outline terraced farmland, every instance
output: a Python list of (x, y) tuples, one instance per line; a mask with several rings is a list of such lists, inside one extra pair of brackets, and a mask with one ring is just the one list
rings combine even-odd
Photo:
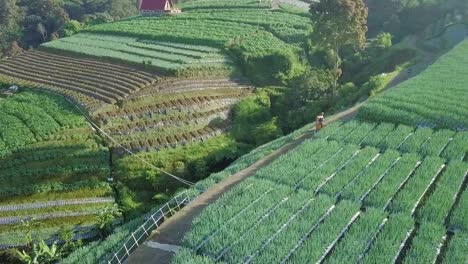
[[(250, 84), (245, 81), (236, 65), (238, 53), (265, 50), (262, 54), (278, 50), (289, 50), (294, 58), (298, 45), (305, 41), (307, 33), (310, 29), (310, 19), (306, 13), (295, 14), (282, 10), (271, 10), (271, 2), (260, 3), (243, 0), (231, 2), (212, 0), (205, 0), (194, 6), (190, 3), (180, 4), (185, 11), (177, 16), (137, 17), (89, 27), (74, 36), (45, 43), (37, 49), (0, 62), (0, 79), (7, 83), (50, 90), (74, 99), (89, 112), (89, 116), (107, 132), (118, 140), (124, 147), (139, 151), (160, 149), (204, 140), (222, 133), (229, 127), (229, 115), (231, 107), (249, 93)], [(243, 42), (243, 50), (235, 54), (229, 49)], [(111, 147), (119, 145), (109, 142)]]
[(265, 2), (260, 4), (243, 0), (230, 3), (211, 0), (198, 3), (196, 8), (190, 7), (192, 3), (186, 3), (181, 6), (187, 11), (175, 16), (149, 17), (137, 17), (120, 21), (89, 27), (82, 33), (43, 44), (38, 51), (30, 52), (5, 61), (0, 64), (0, 77), (16, 83), (28, 82), (29, 86), (39, 86), (57, 91), (73, 98), (94, 112), (106, 105), (102, 103), (112, 104), (123, 100), (133, 93), (155, 82), (160, 75), (197, 76), (201, 79), (219, 76), (228, 76), (236, 71), (235, 60), (227, 50), (227, 46), (247, 35), (254, 35), (260, 38), (257, 43), (250, 43), (252, 49), (262, 49), (264, 45), (255, 45), (262, 42), (262, 36), (268, 37), (269, 49), (294, 49), (293, 44), (304, 42), (306, 34), (310, 29), (309, 22), (310, 18), (305, 15), (292, 14), (282, 10), (270, 10), (271, 3)]
[(20, 221), (33, 219), (32, 232), (33, 239), (53, 239), (61, 228), (75, 231), (75, 238), (84, 238), (97, 235), (93, 226), (96, 222), (96, 215), (105, 208), (114, 204), (114, 194), (107, 180), (110, 175), (109, 160), (109, 151), (95, 134), (84, 118), (77, 114), (75, 108), (62, 97), (40, 92), (25, 91), (6, 99), (0, 99), (0, 172), (0, 180), (4, 183), (0, 189), (0, 249), (25, 244), (25, 230), (20, 227)]
[[(304, 34), (309, 27), (309, 18), (306, 16), (295, 15), (279, 10), (265, 10), (256, 8), (246, 9), (239, 8), (217, 9), (206, 8), (198, 11), (186, 12), (176, 16), (167, 16), (159, 18), (149, 17), (141, 17), (133, 19), (95, 26), (86, 31), (89, 32), (104, 34), (121, 34), (142, 39), (153, 40), (175, 43), (204, 45), (220, 48), (236, 37), (251, 34), (257, 31), (264, 31), (273, 33), (282, 40), (289, 43), (293, 43), (299, 39), (293, 37), (301, 34), (303, 40), (305, 38)], [(170, 35), (165, 29), (171, 28)]]
[(249, 86), (239, 83), (224, 79), (215, 79), (211, 80), (177, 80), (162, 82), (136, 93), (119, 108), (100, 113), (95, 116), (101, 127), (125, 147), (138, 151), (159, 149), (201, 141), (220, 134), (227, 128), (230, 110), (233, 105), (250, 93)]
[(230, 61), (226, 56), (222, 54), (220, 49), (206, 46), (196, 45), (188, 45), (166, 42), (156, 41), (128, 37), (120, 37), (117, 35), (111, 35), (84, 33), (70, 37), (43, 44), (42, 47), (52, 50), (57, 50), (75, 53), (79, 55), (85, 55), (95, 57), (101, 59), (107, 59), (140, 65), (144, 62), (147, 67), (154, 68), (164, 71), (173, 71), (178, 69), (189, 68), (213, 67), (214, 68), (227, 66)]
[(430, 127), (437, 127), (450, 128), (456, 130), (468, 130), (468, 106), (466, 103), (468, 100), (468, 91), (466, 87), (468, 72), (466, 65), (468, 61), (466, 54), (468, 53), (468, 41), (465, 40), (451, 51), (446, 54), (424, 72), (420, 75), (408, 81), (403, 83), (396, 88), (386, 92), (384, 96), (378, 97), (366, 104), (363, 108), (359, 115), (362, 118), (379, 122), (391, 122)]
[(0, 74), (15, 79), (11, 82), (27, 81), (41, 86), (58, 88), (57, 92), (62, 92), (67, 95), (69, 91), (75, 92), (82, 95), (81, 97), (70, 95), (78, 101), (91, 108), (95, 102), (91, 99), (96, 99), (104, 103), (112, 103), (125, 98), (132, 93), (155, 82), (158, 76), (152, 73), (134, 69), (129, 67), (94, 60), (60, 55), (42, 51), (27, 52), (7, 61), (0, 63)]

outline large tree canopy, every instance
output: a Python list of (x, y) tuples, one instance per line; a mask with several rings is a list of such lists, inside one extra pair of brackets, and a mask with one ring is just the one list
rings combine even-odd
[(409, 34), (421, 34), (430, 25), (435, 23), (439, 20), (444, 20), (449, 13), (463, 18), (466, 24), (468, 21), (468, 1), (464, 0), (384, 0), (364, 0), (369, 8), (369, 32), (372, 37), (383, 31), (390, 32), (399, 39)]
[(331, 59), (331, 69), (335, 80), (334, 81), (333, 90), (329, 93), (333, 96), (338, 85), (338, 79), (341, 75), (341, 61), (339, 53), (342, 48), (346, 46), (353, 46), (361, 49), (365, 47), (366, 39), (368, 9), (362, 0), (322, 0), (319, 4), (311, 6), (312, 19), (314, 24), (314, 31), (312, 35), (312, 42), (320, 49), (324, 49), (329, 51)]
[(16, 39), (20, 38), (20, 27), (19, 23), (20, 17), (20, 10), (16, 4), (16, 0), (2, 0), (0, 3), (0, 58), (5, 53), (11, 50), (12, 46)]
[(319, 4), (311, 6), (311, 12), (313, 17), (314, 27), (314, 40), (318, 45), (322, 45), (331, 49), (335, 49), (347, 45), (352, 45), (362, 48), (365, 46), (366, 38), (365, 34), (367, 31), (367, 19), (368, 13), (367, 8), (362, 0), (322, 0)]

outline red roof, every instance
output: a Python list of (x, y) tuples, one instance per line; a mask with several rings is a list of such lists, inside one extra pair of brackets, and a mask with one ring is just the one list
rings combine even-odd
[[(140, 5), (140, 10), (150, 11), (157, 10), (161, 10), (161, 11), (165, 10), (166, 4), (166, 2), (171, 2), (168, 0), (141, 0)], [(170, 5), (171, 7), (171, 4)]]

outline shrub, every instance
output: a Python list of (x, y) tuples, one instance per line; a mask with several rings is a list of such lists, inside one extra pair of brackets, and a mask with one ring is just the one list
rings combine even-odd
[(303, 67), (299, 61), (299, 59), (292, 46), (286, 44), (271, 34), (266, 32), (257, 32), (234, 39), (227, 47), (234, 55), (237, 59), (245, 75), (258, 85), (270, 85), (279, 83), (283, 83), (297, 76), (303, 71)]

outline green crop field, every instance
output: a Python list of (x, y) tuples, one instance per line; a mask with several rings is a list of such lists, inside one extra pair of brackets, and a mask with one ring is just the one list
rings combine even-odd
[(468, 41), (464, 41), (451, 51), (441, 57), (439, 60), (420, 75), (398, 86), (390, 91), (386, 92), (384, 96), (378, 97), (366, 104), (360, 112), (360, 117), (375, 121), (394, 122), (421, 126), (450, 128), (456, 130), (468, 130), (468, 109), (467, 105), (468, 99), (468, 93), (466, 86), (468, 79), (468, 71), (466, 67), (468, 60), (466, 55), (468, 52)]
[[(289, 70), (280, 67), (299, 67), (298, 47), (307, 40), (307, 33), (311, 31), (310, 18), (306, 13), (293, 13), (283, 9), (272, 10), (270, 1), (260, 3), (244, 0), (230, 2), (214, 0), (203, 1), (181, 3), (182, 13), (175, 15), (148, 17), (133, 17), (114, 22), (87, 27), (79, 34), (42, 44), (36, 51), (27, 52), (0, 63), (0, 78), (9, 83), (21, 83), (31, 87), (35, 86), (56, 91), (74, 99), (93, 112), (124, 100), (141, 89), (150, 88), (162, 77), (175, 75), (179, 77), (199, 79), (241, 77), (240, 65), (251, 64), (255, 68), (262, 63), (261, 59), (270, 56), (286, 56), (290, 62), (272, 69), (271, 74)], [(251, 61), (242, 62), (247, 59)]]
[(71, 37), (44, 44), (43, 47), (53, 48), (58, 50), (72, 52), (100, 58), (108, 58), (124, 62), (129, 62), (137, 64), (145, 63), (151, 66), (159, 67), (166, 70), (175, 70), (184, 67), (217, 67), (221, 67), (225, 64), (229, 63), (229, 59), (218, 49), (199, 45), (177, 45), (167, 42), (157, 42), (149, 40), (127, 37), (120, 37), (118, 35), (110, 35), (83, 33)]
[[(449, 139), (442, 143), (438, 139), (432, 142), (426, 132), (421, 133), (415, 128), (390, 124), (375, 124), (362, 121), (351, 121), (343, 124), (334, 123), (303, 144), (258, 171), (201, 213), (192, 224), (192, 229), (184, 239), (185, 250), (175, 256), (174, 263), (185, 263), (199, 259), (196, 263), (213, 263), (217, 262), (238, 263), (297, 263), (314, 262), (341, 263), (345, 262), (386, 263), (398, 258), (407, 263), (429, 263), (441, 257), (440, 250), (447, 238), (447, 229), (453, 226), (449, 222), (466, 209), (463, 201), (464, 184), (468, 178), (468, 164), (464, 158), (468, 151), (466, 143), (456, 145), (457, 151), (445, 152), (454, 141)], [(401, 147), (415, 134), (426, 136), (428, 140), (415, 139), (411, 145), (416, 146), (414, 152), (401, 151)], [(374, 144), (363, 144), (368, 135), (381, 138)], [(457, 219), (458, 228), (467, 229), (468, 221)], [(463, 240), (453, 240), (451, 247), (462, 247)], [(428, 145), (434, 152), (421, 151)]]
[(105, 208), (114, 204), (114, 194), (106, 179), (110, 176), (109, 161), (109, 151), (101, 142), (84, 118), (77, 113), (74, 106), (61, 97), (44, 92), (23, 91), (11, 97), (0, 100), (0, 170), (0, 180), (4, 183), (0, 189), (0, 249), (25, 244), (25, 231), (21, 226), (21, 220), (35, 219), (32, 231), (33, 239), (53, 239), (61, 228), (75, 231), (76, 237), (86, 237), (96, 222), (96, 215)]
[[(182, 4), (182, 9), (187, 8), (187, 12), (174, 16), (152, 17), (138, 17), (107, 24), (99, 25), (87, 29), (83, 33), (41, 45), (51, 51), (57, 50), (101, 58), (109, 58), (119, 61), (139, 64), (143, 62), (150, 66), (166, 71), (188, 68), (221, 67), (231, 61), (223, 49), (234, 39), (262, 32), (271, 32), (274, 43), (273, 48), (281, 48), (288, 43), (295, 43), (304, 41), (306, 32), (310, 29), (308, 23), (310, 19), (306, 16), (292, 14), (281, 10), (270, 10), (260, 8), (256, 5), (250, 5), (250, 1), (239, 1), (219, 7), (217, 3), (228, 3), (216, 1), (201, 1), (207, 5), (199, 5), (198, 0), (196, 9), (190, 8), (191, 3)], [(261, 50), (263, 46), (255, 44), (262, 43), (262, 35), (256, 42), (250, 43), (252, 49)], [(248, 4), (248, 8), (242, 8), (244, 4)]]
[[(191, 231), (186, 234), (183, 243), (184, 248), (173, 258), (173, 263), (393, 263), (463, 263), (466, 259), (461, 252), (466, 248), (467, 211), (468, 151), (467, 131), (459, 128), (466, 119), (467, 114), (461, 106), (466, 104), (466, 90), (456, 77), (464, 77), (463, 73), (466, 67), (457, 56), (466, 51), (466, 42), (446, 55), (420, 76), (365, 104), (357, 118), (344, 122), (334, 122), (294, 149), (281, 156), (241, 183), (203, 211), (192, 223)], [(429, 119), (411, 119), (420, 107), (433, 100), (440, 100), (434, 111), (446, 103), (450, 110), (437, 112), (439, 130), (421, 126)], [(438, 89), (435, 71), (443, 71), (451, 81), (445, 92), (440, 91), (440, 96), (431, 97)], [(388, 108), (388, 116), (379, 111), (385, 107), (401, 108), (401, 112)], [(401, 107), (405, 100), (411, 100), (407, 108)], [(460, 96), (450, 96), (455, 89)]]
[[(467, 263), (468, 235), (468, 39), (449, 51), (424, 49), (422, 35), (413, 31), (427, 29), (426, 16), (400, 33), (394, 31), (396, 20), (402, 24), (409, 7), (404, 7), (390, 20), (382, 17), (382, 26), (377, 27), (371, 1), (343, 1), (341, 7), (322, 13), (325, 3), (312, 0), (201, 0), (179, 1), (175, 5), (182, 12), (154, 13), (138, 12), (134, 1), (62, 1), (13, 1), (2, 10), (0, 52), (0, 182), (0, 262), (20, 261), (19, 249), (31, 255), (43, 254), (34, 263), (122, 263), (146, 250), (158, 251), (144, 241), (162, 235), (153, 228), (175, 224), (169, 218), (183, 209), (196, 218), (175, 217), (175, 223), (185, 225), (172, 244), (181, 249), (170, 253), (173, 264), (232, 263), (367, 263), (450, 264)], [(322, 111), (327, 112), (325, 129), (313, 132), (314, 123), (290, 133)], [(213, 194), (201, 210), (190, 198)], [(171, 209), (174, 193), (188, 196)], [(42, 241), (53, 246), (50, 251), (38, 247)], [(353, 28), (342, 23), (352, 15)], [(328, 123), (330, 114), (340, 111), (333, 120), (341, 120)], [(73, 234), (73, 244), (60, 236)], [(122, 10), (126, 4), (132, 4), (132, 10)], [(169, 209), (166, 215), (159, 206), (164, 205)], [(152, 221), (150, 229), (140, 225)], [(257, 149), (238, 159), (242, 155), (259, 145)], [(59, 256), (52, 256), (56, 245)], [(163, 214), (155, 220), (155, 212)]]

